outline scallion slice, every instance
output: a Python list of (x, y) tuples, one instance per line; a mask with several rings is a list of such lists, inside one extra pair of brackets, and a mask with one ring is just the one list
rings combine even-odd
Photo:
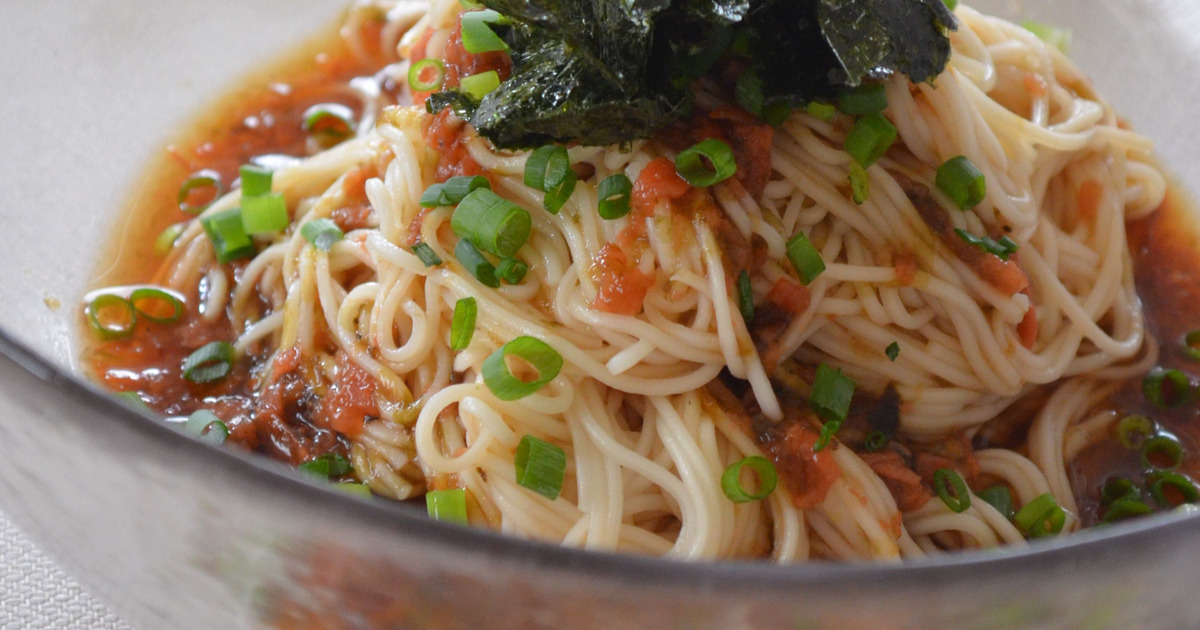
[(488, 9), (489, 10), (464, 12), (461, 16), (461, 38), (463, 47), (469, 52), (475, 54), (496, 51), (506, 51), (510, 48), (489, 25), (501, 22), (502, 18), (498, 12)]
[(675, 161), (677, 173), (692, 186), (700, 188), (712, 186), (736, 174), (737, 166), (732, 150), (727, 143), (715, 138), (708, 138), (677, 154)]
[(553, 144), (539, 147), (530, 153), (526, 161), (523, 173), (523, 181), (525, 185), (540, 191), (546, 192), (559, 186), (571, 170), (569, 154), (564, 146)]
[(955, 233), (965, 242), (985, 252), (996, 256), (1003, 260), (1007, 261), (1011, 255), (1017, 251), (1019, 247), (1017, 243), (1007, 236), (1003, 236), (998, 240), (994, 240), (989, 237), (979, 237), (959, 228), (955, 228)]
[(851, 186), (852, 198), (854, 202), (859, 206), (869, 199), (870, 191), (870, 179), (869, 174), (865, 168), (856, 161), (850, 163), (849, 172), (849, 181)]
[[(536, 338), (528, 336), (520, 336), (498, 349), (483, 362), (481, 369), (485, 384), (498, 399), (508, 401), (521, 399), (535, 393), (555, 378), (559, 373), (563, 364), (563, 359), (559, 353), (546, 343)], [(510, 359), (521, 363), (514, 374), (509, 364)]]
[(99, 338), (103, 340), (113, 340), (126, 338), (132, 335), (135, 329), (137, 321), (137, 313), (135, 308), (128, 299), (119, 295), (108, 293), (103, 293), (92, 298), (85, 306), (85, 316), (89, 325)]
[(986, 179), (982, 172), (966, 157), (961, 155), (952, 158), (939, 166), (936, 176), (936, 185), (944, 193), (957, 205), (964, 211), (974, 207), (983, 201), (986, 196)]
[(518, 484), (552, 500), (559, 496), (564, 482), (566, 465), (566, 455), (563, 448), (526, 434), (518, 445), (515, 455), (516, 477)]
[(320, 218), (306, 222), (301, 228), (301, 235), (311, 244), (319, 250), (326, 252), (330, 251), (334, 244), (344, 238), (343, 232), (332, 219)]
[(442, 61), (435, 58), (426, 58), (413, 63), (410, 67), (407, 78), (410, 89), (416, 92), (432, 92), (438, 90), (444, 81), (445, 69)]
[(1184, 453), (1182, 444), (1173, 436), (1163, 434), (1148, 438), (1142, 445), (1141, 452), (1143, 463), (1147, 466), (1159, 470), (1174, 470), (1181, 465)]
[(607, 220), (614, 220), (627, 215), (631, 208), (631, 197), (633, 185), (630, 179), (622, 173), (610, 175), (601, 181), (598, 187), (598, 212), (600, 217)]
[(1200, 500), (1200, 489), (1186, 476), (1172, 472), (1159, 474), (1150, 486), (1151, 495), (1160, 505), (1171, 507), (1184, 503), (1194, 503)]
[(881, 451), (886, 445), (890, 439), (888, 435), (881, 431), (874, 430), (867, 433), (864, 438), (862, 448), (865, 452), (872, 453)]
[(450, 333), (450, 348), (455, 351), (463, 351), (468, 347), (475, 331), (478, 310), (477, 301), (472, 297), (463, 297), (456, 302), (452, 317), (452, 323)]
[(222, 444), (228, 436), (229, 432), (228, 426), (212, 412), (206, 409), (200, 409), (191, 414), (183, 426), (184, 431), (200, 438), (205, 441), (215, 444)]
[(474, 176), (454, 176), (442, 183), (434, 184), (425, 190), (419, 202), (421, 206), (426, 207), (453, 206), (458, 204), (471, 192), (478, 189), (490, 189), (490, 183), (486, 177), (479, 175)]
[(943, 0), (944, 5), (950, 10), (953, 11), (957, 8), (958, 0)]
[[(748, 456), (732, 464), (726, 468), (721, 477), (721, 487), (727, 498), (736, 503), (743, 503), (765, 499), (777, 487), (778, 475), (775, 467), (771, 461), (761, 456)], [(742, 485), (741, 476), (743, 469), (748, 469), (757, 475), (757, 490), (749, 490)]]
[(819, 252), (812, 244), (804, 233), (797, 233), (786, 242), (786, 249), (789, 260), (797, 272), (802, 284), (809, 285), (826, 269), (825, 264)]
[(1185, 356), (1195, 361), (1200, 361), (1200, 329), (1187, 332), (1182, 341), (1182, 349)]
[(152, 287), (140, 287), (133, 290), (129, 298), (129, 302), (137, 312), (138, 316), (155, 323), (164, 324), (177, 322), (182, 318), (185, 309), (182, 297), (174, 292)]
[(373, 494), (368, 485), (364, 483), (344, 483), (331, 483), (328, 487), (336, 491), (353, 496), (366, 499), (372, 498)]
[(1133, 481), (1127, 478), (1118, 476), (1108, 479), (1103, 486), (1100, 493), (1101, 503), (1104, 507), (1125, 500), (1141, 500), (1141, 493)]
[(255, 252), (255, 246), (245, 231), (240, 208), (231, 208), (202, 218), (201, 223), (213, 246), (218, 262), (225, 264), (235, 259), (254, 256)]
[(528, 272), (528, 265), (522, 260), (515, 258), (506, 258), (501, 260), (496, 269), (496, 275), (511, 285), (521, 284)]
[(569, 199), (573, 193), (576, 187), (578, 179), (577, 175), (572, 170), (568, 170), (566, 175), (556, 187), (546, 192), (543, 198), (543, 205), (544, 209), (552, 214), (557, 214)]
[[(809, 404), (818, 415), (828, 423), (832, 422), (836, 424), (833, 431), (846, 419), (856, 386), (854, 381), (837, 370), (823, 363), (818, 365), (809, 398)], [(817, 443), (823, 447), (823, 443)]]
[(488, 94), (499, 87), (500, 81), (497, 71), (493, 70), (489, 70), (484, 72), (464, 77), (460, 79), (459, 86), (462, 91), (476, 101), (480, 101)]
[(1044, 42), (1058, 49), (1064, 54), (1069, 54), (1071, 47), (1073, 36), (1071, 29), (1056, 26), (1030, 20), (1022, 21), (1022, 27), (1031, 32)]
[(812, 449), (814, 453), (824, 450), (840, 429), (844, 421), (840, 420), (832, 419), (824, 422), (820, 430), (818, 438)]
[(239, 174), (242, 194), (243, 198), (265, 195), (272, 192), (273, 180), (273, 171), (250, 163), (239, 167)]
[(753, 289), (750, 277), (746, 270), (741, 270), (736, 281), (738, 308), (745, 322), (750, 322), (754, 317), (755, 309)]
[(848, 115), (856, 116), (876, 114), (885, 110), (888, 104), (885, 86), (879, 83), (865, 84), (844, 90), (836, 96), (835, 101), (837, 109)]
[(1057, 503), (1052, 494), (1046, 493), (1038, 496), (1020, 508), (1014, 516), (1014, 523), (1023, 534), (1030, 538), (1039, 538), (1060, 533), (1065, 524), (1066, 513)]
[(336, 478), (347, 474), (353, 470), (351, 463), (340, 453), (329, 452), (298, 465), (300, 470), (322, 479)]
[(934, 471), (933, 484), (937, 495), (951, 512), (960, 513), (964, 512), (971, 507), (971, 496), (966, 484), (957, 471), (949, 468), (941, 468)]
[(434, 490), (427, 492), (426, 499), (428, 516), (439, 521), (466, 525), (468, 521), (465, 489)]
[(1146, 515), (1153, 513), (1153, 509), (1149, 505), (1142, 501), (1133, 499), (1124, 499), (1113, 503), (1108, 507), (1102, 520), (1105, 523), (1110, 523)]
[(203, 346), (185, 358), (181, 365), (182, 375), (185, 379), (194, 383), (209, 383), (225, 377), (230, 371), (236, 355), (235, 349), (231, 344), (221, 341), (214, 341)]
[(302, 126), (305, 131), (320, 140), (323, 145), (331, 146), (349, 138), (354, 135), (356, 126), (354, 112), (348, 107), (338, 103), (320, 103), (312, 106), (305, 111)]
[(282, 193), (272, 193), (255, 197), (247, 197), (243, 195), (241, 213), (244, 231), (248, 234), (270, 234), (279, 232), (286, 228), (290, 221), (285, 200)]
[(1154, 421), (1145, 415), (1135, 414), (1122, 418), (1116, 425), (1116, 434), (1120, 443), (1127, 449), (1139, 449), (1146, 439), (1152, 436), (1156, 430)]
[[(177, 196), (179, 209), (187, 213), (198, 214), (204, 210), (224, 192), (224, 187), (217, 172), (205, 169), (190, 176), (181, 186)], [(192, 196), (201, 196), (202, 200), (193, 201)]]
[(869, 167), (885, 154), (895, 141), (898, 135), (897, 128), (886, 118), (877, 112), (860, 117), (847, 134), (844, 144), (845, 151), (851, 155), (857, 163), (864, 167)]
[(806, 106), (805, 111), (813, 117), (826, 122), (833, 120), (838, 110), (833, 104), (822, 101), (811, 101)]
[(532, 222), (530, 214), (523, 208), (500, 197), (488, 189), (479, 188), (469, 193), (458, 205), (451, 217), (451, 227), (457, 235), (472, 242), (476, 247), (502, 258), (513, 257), (525, 243), (530, 235)]
[(989, 504), (1008, 520), (1011, 521), (1015, 515), (1015, 511), (1011, 492), (1008, 486), (1002, 485), (995, 485), (984, 489), (977, 493), (978, 497)]
[(455, 251), (455, 256), (468, 272), (482, 284), (491, 288), (499, 288), (500, 284), (495, 267), (467, 238), (461, 238), (456, 246)]
[(412, 252), (424, 263), (426, 267), (440, 266), (443, 262), (439, 255), (426, 243), (420, 242), (411, 247)]
[(900, 347), (898, 342), (892, 342), (885, 350), (885, 354), (889, 360), (894, 362), (898, 357), (900, 353)]
[(1192, 400), (1193, 387), (1187, 375), (1180, 370), (1155, 367), (1143, 378), (1143, 393), (1146, 399), (1158, 408), (1177, 408)]
[(160, 255), (165, 255), (173, 248), (175, 243), (185, 230), (188, 224), (181, 222), (169, 226), (162, 231), (156, 238), (154, 244), (154, 252)]

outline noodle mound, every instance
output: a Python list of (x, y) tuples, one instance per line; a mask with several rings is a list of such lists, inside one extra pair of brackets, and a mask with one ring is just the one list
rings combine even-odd
[[(235, 274), (218, 261), (199, 221), (191, 223), (166, 260), (165, 286), (203, 301), (204, 318), (230, 321), (240, 354), (269, 357), (254, 381), (260, 393), (297, 381), (315, 398), (372, 411), (322, 420), (348, 442), (353, 476), (386, 498), (413, 499), (433, 489), (465, 488), (471, 524), (563, 545), (697, 559), (763, 557), (783, 562), (911, 557), (951, 549), (1025, 544), (1026, 533), (977, 493), (987, 486), (1007, 486), (1016, 509), (1047, 493), (1066, 511), (1064, 534), (1081, 525), (1067, 463), (1115, 418), (1098, 407), (1122, 381), (1143, 374), (1156, 360), (1134, 285), (1125, 224), (1159, 208), (1167, 189), (1147, 139), (1124, 128), (1069, 58), (1019, 27), (960, 6), (950, 64), (931, 84), (888, 79), (886, 117), (898, 130), (898, 141), (867, 170), (869, 195), (857, 205), (848, 178), (853, 158), (842, 148), (854, 118), (838, 113), (827, 121), (800, 110), (774, 129), (733, 108), (729, 91), (710, 78), (696, 83), (695, 120), (648, 140), (617, 147), (568, 147), (580, 184), (557, 215), (543, 210), (543, 193), (522, 183), (528, 152), (499, 152), (447, 112), (432, 117), (420, 106), (385, 106), (368, 91), (355, 137), (274, 172), (274, 186), (287, 199), (293, 223)], [(460, 173), (483, 173), (496, 193), (529, 211), (533, 234), (517, 255), (530, 269), (522, 282), (487, 288), (458, 262), (450, 207), (423, 208), (419, 198), (430, 185)], [(390, 71), (403, 78), (411, 60), (451, 55), (460, 11), (458, 0), (435, 0), (431, 7), (385, 4), (384, 51), (398, 51)], [(739, 175), (715, 186), (671, 195), (644, 174), (692, 143), (698, 129), (716, 129), (738, 148)], [(483, 381), (482, 363), (519, 335), (541, 339), (563, 357), (563, 369), (546, 387), (524, 399), (501, 401)], [(555, 501), (517, 484), (513, 454), (526, 434), (562, 447), (568, 461), (561, 495)], [(824, 363), (857, 383), (850, 418), (824, 449), (815, 447), (824, 422), (806, 404), (815, 367)], [(733, 502), (722, 492), (721, 473), (734, 462), (757, 454), (775, 462), (780, 486), (763, 501)], [(934, 184), (940, 164), (964, 155), (986, 176), (986, 198), (971, 210), (960, 211)], [(614, 173), (635, 181), (633, 212), (613, 221), (597, 215), (597, 184)], [(786, 242), (802, 232), (818, 251), (826, 270), (805, 286), (789, 261)], [(956, 470), (971, 488), (970, 508), (956, 513), (939, 496), (932, 476), (943, 467)], [(451, 350), (452, 311), (467, 296), (478, 301), (477, 328), (466, 350)], [(346, 232), (327, 252), (310, 245), (299, 226), (333, 218)], [(1018, 248), (1007, 260), (967, 244), (956, 232), (1010, 239)], [(739, 308), (737, 277), (748, 270), (756, 316), (747, 323)], [(368, 12), (358, 7), (343, 31), (354, 41)], [(444, 262), (428, 267), (411, 248), (423, 242)], [(896, 426), (883, 445), (865, 443), (889, 419)], [(206, 217), (239, 204), (232, 193), (212, 204)]]

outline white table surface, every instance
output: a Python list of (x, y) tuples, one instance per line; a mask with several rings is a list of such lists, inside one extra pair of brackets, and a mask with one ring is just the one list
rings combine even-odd
[(129, 626), (83, 589), (78, 582), (66, 574), (0, 511), (0, 630), (132, 630)]

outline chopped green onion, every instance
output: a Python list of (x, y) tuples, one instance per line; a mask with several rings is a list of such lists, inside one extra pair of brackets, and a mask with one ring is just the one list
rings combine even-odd
[(490, 189), (490, 183), (485, 176), (478, 175), (474, 176), (455, 176), (448, 179), (444, 183), (435, 184), (426, 189), (419, 202), (421, 206), (426, 207), (453, 206), (459, 204), (468, 194), (478, 189)]
[(466, 525), (468, 521), (465, 489), (430, 490), (426, 495), (427, 510), (430, 517), (439, 521)]
[(854, 116), (877, 114), (885, 109), (888, 105), (885, 85), (878, 83), (873, 84), (865, 84), (844, 90), (835, 97), (836, 108), (846, 114)]
[(483, 72), (465, 77), (460, 79), (460, 89), (476, 101), (480, 101), (488, 94), (499, 87), (500, 81), (497, 71), (493, 70)]
[(112, 340), (126, 338), (133, 334), (137, 320), (137, 312), (133, 305), (125, 297), (107, 293), (98, 295), (89, 301), (85, 307), (85, 316), (89, 325), (101, 340)]
[(819, 252), (812, 244), (804, 233), (797, 233), (786, 242), (786, 249), (789, 260), (797, 272), (802, 284), (807, 286), (817, 278), (825, 269), (825, 264)]
[(1158, 408), (1173, 408), (1180, 407), (1192, 399), (1193, 387), (1187, 375), (1180, 370), (1155, 367), (1143, 378), (1143, 393), (1146, 399)]
[(553, 144), (539, 147), (530, 153), (525, 164), (523, 176), (523, 181), (525, 185), (540, 191), (546, 192), (559, 186), (571, 171), (569, 154), (564, 146)]
[[(354, 135), (355, 129), (354, 112), (348, 107), (338, 103), (323, 103), (312, 106), (305, 111), (302, 126), (305, 131), (320, 139), (323, 144), (330, 146), (338, 143)], [(243, 192), (245, 188), (243, 183)]]
[[(408, 73), (408, 82), (410, 89), (416, 92), (432, 92), (438, 90), (444, 81), (445, 69), (442, 61), (435, 58), (425, 58), (412, 64)], [(428, 74), (432, 70), (434, 76), (428, 79), (423, 79), (422, 75)]]
[(1014, 523), (1022, 533), (1031, 538), (1039, 538), (1060, 533), (1065, 523), (1066, 513), (1057, 503), (1052, 494), (1046, 493), (1035, 498), (1023, 506), (1014, 516)]
[(936, 185), (944, 193), (957, 205), (964, 211), (974, 207), (983, 201), (986, 196), (986, 179), (982, 172), (966, 157), (961, 155), (952, 158), (939, 166), (936, 176)]
[(1142, 501), (1133, 499), (1125, 499), (1113, 503), (1107, 510), (1101, 522), (1110, 523), (1140, 516), (1144, 516), (1153, 513), (1153, 509), (1147, 504)]
[(500, 284), (495, 267), (468, 239), (463, 238), (459, 240), (455, 250), (455, 256), (468, 272), (481, 283), (490, 288), (499, 288)]
[(715, 138), (708, 138), (677, 154), (675, 161), (677, 173), (692, 186), (700, 188), (712, 186), (734, 175), (737, 167), (732, 150), (727, 143)]
[[(214, 171), (206, 169), (192, 175), (182, 184), (177, 196), (179, 209), (188, 213), (197, 214), (203, 211), (223, 193), (224, 189), (219, 174)], [(197, 191), (208, 191), (202, 202), (194, 203), (190, 200)]]
[(332, 219), (324, 218), (318, 218), (305, 223), (301, 228), (301, 235), (311, 244), (319, 250), (326, 252), (330, 251), (334, 244), (344, 238), (343, 232)]
[(440, 266), (443, 262), (439, 255), (426, 243), (420, 242), (411, 247), (412, 252), (424, 263), (426, 267)]
[(892, 146), (898, 135), (897, 128), (886, 118), (877, 112), (863, 116), (858, 119), (848, 133), (844, 143), (844, 150), (848, 153), (864, 168), (872, 165)]
[[(508, 401), (520, 399), (535, 393), (556, 377), (562, 368), (563, 360), (560, 354), (546, 343), (534, 337), (520, 336), (498, 349), (483, 362), (481, 369), (485, 384), (498, 399)], [(514, 374), (510, 369), (508, 361), (511, 357), (525, 364)]]
[(821, 450), (846, 419), (855, 389), (855, 381), (823, 363), (818, 365), (809, 398), (809, 404), (820, 417), (826, 421), (814, 452)]
[(977, 493), (978, 497), (989, 504), (1007, 519), (1011, 521), (1013, 519), (1015, 512), (1013, 501), (1010, 489), (1004, 485), (996, 485), (984, 489)]
[(600, 217), (607, 220), (613, 220), (627, 215), (631, 208), (631, 196), (633, 185), (630, 179), (624, 174), (618, 173), (610, 176), (601, 181), (598, 188), (598, 212)]
[(526, 434), (520, 441), (515, 454), (516, 477), (518, 484), (552, 500), (556, 499), (560, 494), (564, 481), (566, 465), (566, 455), (563, 448)]
[(242, 197), (242, 219), (244, 231), (248, 234), (266, 234), (278, 232), (286, 228), (290, 221), (285, 200), (282, 193), (273, 193), (254, 197)]
[(154, 244), (154, 251), (160, 255), (165, 255), (173, 248), (175, 243), (185, 230), (188, 224), (180, 222), (169, 226), (162, 231), (156, 238)]
[(577, 175), (572, 170), (568, 170), (566, 175), (558, 186), (545, 193), (543, 200), (543, 206), (545, 210), (553, 214), (557, 214), (574, 192), (578, 179)]
[(850, 163), (849, 172), (849, 180), (851, 187), (853, 201), (859, 206), (869, 199), (870, 191), (870, 181), (869, 174), (863, 166), (856, 161)]
[(221, 341), (214, 341), (203, 346), (184, 359), (181, 366), (182, 376), (189, 381), (196, 383), (209, 383), (225, 377), (231, 369), (236, 353), (235, 349), (231, 344)]
[(738, 296), (738, 308), (745, 322), (749, 322), (754, 318), (755, 310), (754, 297), (752, 284), (747, 270), (741, 270), (737, 278), (736, 285)]
[(882, 450), (890, 440), (889, 436), (885, 432), (874, 430), (869, 432), (865, 435), (862, 447), (865, 452), (873, 453)]
[(1064, 54), (1069, 54), (1072, 42), (1072, 32), (1070, 29), (1034, 21), (1030, 20), (1022, 21), (1022, 27), (1036, 35), (1040, 39), (1046, 43), (1058, 49)]
[(885, 354), (889, 360), (894, 362), (898, 357), (900, 353), (900, 347), (898, 342), (892, 342), (885, 350)]
[(832, 439), (840, 429), (844, 421), (835, 419), (825, 421), (822, 425), (817, 441), (812, 449), (814, 453), (819, 452), (826, 448)]
[[(138, 316), (159, 324), (173, 323), (181, 319), (185, 310), (183, 299), (173, 292), (151, 287), (140, 287), (132, 291), (129, 302), (137, 312)], [(164, 309), (169, 309), (169, 312), (164, 313)]]
[(1183, 352), (1186, 357), (1195, 361), (1200, 361), (1200, 329), (1188, 332), (1183, 339)]
[(206, 441), (215, 444), (222, 444), (228, 436), (229, 432), (228, 426), (212, 412), (206, 409), (201, 409), (192, 413), (182, 427), (185, 431)]
[[(1194, 503), (1200, 500), (1200, 489), (1187, 477), (1177, 473), (1169, 472), (1161, 474), (1151, 485), (1150, 490), (1151, 494), (1158, 503), (1164, 506), (1173, 506), (1184, 503)], [(1168, 496), (1168, 492), (1177, 493), (1179, 497)]]
[(1143, 463), (1156, 469), (1163, 470), (1172, 470), (1178, 468), (1182, 462), (1184, 453), (1182, 444), (1174, 437), (1167, 435), (1158, 435), (1148, 439), (1143, 443), (1141, 451)]
[(500, 197), (488, 189), (479, 188), (469, 193), (458, 205), (451, 217), (451, 227), (458, 236), (469, 240), (478, 248), (502, 258), (513, 257), (525, 243), (530, 235), (532, 222), (529, 212), (517, 205)]
[(147, 411), (154, 411), (141, 397), (136, 391), (122, 391), (115, 394), (116, 398), (136, 408)]
[(1139, 449), (1145, 440), (1154, 434), (1156, 429), (1154, 421), (1145, 415), (1135, 414), (1123, 418), (1116, 424), (1116, 433), (1119, 441), (1126, 449)]
[(328, 487), (334, 490), (347, 494), (361, 498), (369, 499), (374, 496), (368, 485), (364, 483), (331, 483)]
[(978, 237), (959, 228), (955, 228), (955, 232), (962, 240), (970, 245), (985, 252), (996, 256), (1003, 260), (1007, 261), (1011, 255), (1017, 251), (1020, 246), (1007, 236), (1002, 236), (998, 241), (994, 240), (989, 237)]
[(239, 168), (242, 198), (265, 195), (272, 192), (273, 172), (269, 169), (246, 163)]
[(943, 0), (944, 5), (951, 11), (955, 10), (958, 4), (958, 0)]
[(515, 285), (520, 284), (528, 273), (528, 265), (522, 260), (515, 258), (506, 258), (501, 260), (496, 269), (496, 275), (511, 285)]
[[(748, 456), (732, 464), (726, 468), (721, 477), (721, 487), (727, 498), (736, 503), (742, 503), (761, 500), (770, 495), (777, 486), (778, 478), (776, 469), (771, 461), (761, 456)], [(757, 491), (746, 490), (741, 481), (741, 470), (749, 468), (758, 478), (758, 487)]]
[(811, 101), (806, 106), (806, 112), (813, 117), (826, 122), (831, 121), (835, 116), (837, 112), (837, 108), (833, 104), (821, 101)]
[(450, 348), (455, 351), (463, 351), (468, 347), (475, 331), (478, 308), (474, 297), (465, 297), (457, 301), (453, 312), (450, 336)]
[(934, 471), (933, 484), (938, 496), (946, 506), (954, 513), (962, 513), (971, 507), (971, 496), (966, 484), (962, 478), (955, 470), (948, 468), (941, 468)]
[(1111, 505), (1124, 500), (1140, 500), (1142, 494), (1132, 480), (1124, 477), (1113, 477), (1106, 481), (1100, 492), (1101, 504), (1105, 506)]
[(506, 51), (510, 48), (488, 24), (500, 23), (502, 17), (497, 11), (490, 10), (464, 12), (461, 16), (461, 37), (463, 48), (469, 52), (475, 54), (496, 51)]
[(245, 231), (240, 208), (231, 208), (200, 219), (201, 223), (213, 246), (218, 262), (224, 264), (236, 259), (253, 256), (255, 252), (255, 246)]
[(307, 461), (299, 466), (300, 470), (320, 478), (325, 479), (340, 477), (352, 471), (352, 464), (340, 453), (329, 452)]

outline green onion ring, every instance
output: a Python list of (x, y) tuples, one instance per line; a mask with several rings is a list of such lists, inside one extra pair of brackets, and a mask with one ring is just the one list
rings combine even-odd
[[(137, 311), (129, 300), (119, 295), (108, 293), (103, 293), (91, 299), (85, 307), (85, 315), (89, 325), (102, 340), (113, 340), (127, 338), (133, 334), (137, 320)], [(112, 325), (103, 323), (100, 318), (100, 312), (106, 308), (119, 307), (128, 317), (128, 322), (124, 324)]]
[[(768, 496), (775, 490), (778, 480), (778, 475), (774, 464), (763, 456), (748, 456), (732, 464), (726, 468), (721, 477), (721, 487), (727, 498), (736, 503), (742, 503), (761, 500)], [(754, 492), (746, 490), (742, 485), (740, 476), (743, 468), (748, 468), (758, 476), (758, 490)]]
[(955, 470), (948, 468), (939, 468), (934, 473), (933, 484), (938, 496), (946, 506), (954, 513), (962, 513), (971, 507), (971, 496), (966, 484), (962, 478)]
[[(181, 186), (177, 196), (178, 207), (182, 211), (192, 214), (198, 214), (204, 210), (225, 191), (220, 176), (216, 171), (205, 169), (191, 175)], [(188, 203), (188, 199), (193, 191), (202, 188), (213, 188), (212, 200), (205, 203), (193, 205)]]
[[(418, 92), (432, 92), (438, 90), (441, 86), (444, 80), (445, 72), (444, 64), (441, 60), (433, 58), (426, 58), (412, 64), (408, 73), (408, 83), (411, 90)], [(423, 81), (420, 76), (427, 70), (431, 68), (435, 70), (435, 77), (428, 81)]]
[[(186, 311), (182, 297), (172, 291), (151, 287), (140, 287), (132, 291), (129, 301), (139, 316), (155, 323), (164, 324), (178, 322)], [(161, 300), (171, 305), (173, 313), (164, 317), (157, 317), (139, 306), (139, 302), (143, 300)]]
[[(517, 400), (534, 394), (551, 381), (559, 374), (563, 364), (563, 358), (556, 350), (541, 340), (530, 336), (520, 336), (498, 349), (483, 362), (481, 370), (485, 384), (498, 399), (506, 401)], [(537, 377), (531, 380), (524, 380), (511, 373), (507, 361), (510, 356), (523, 360), (537, 372)]]

